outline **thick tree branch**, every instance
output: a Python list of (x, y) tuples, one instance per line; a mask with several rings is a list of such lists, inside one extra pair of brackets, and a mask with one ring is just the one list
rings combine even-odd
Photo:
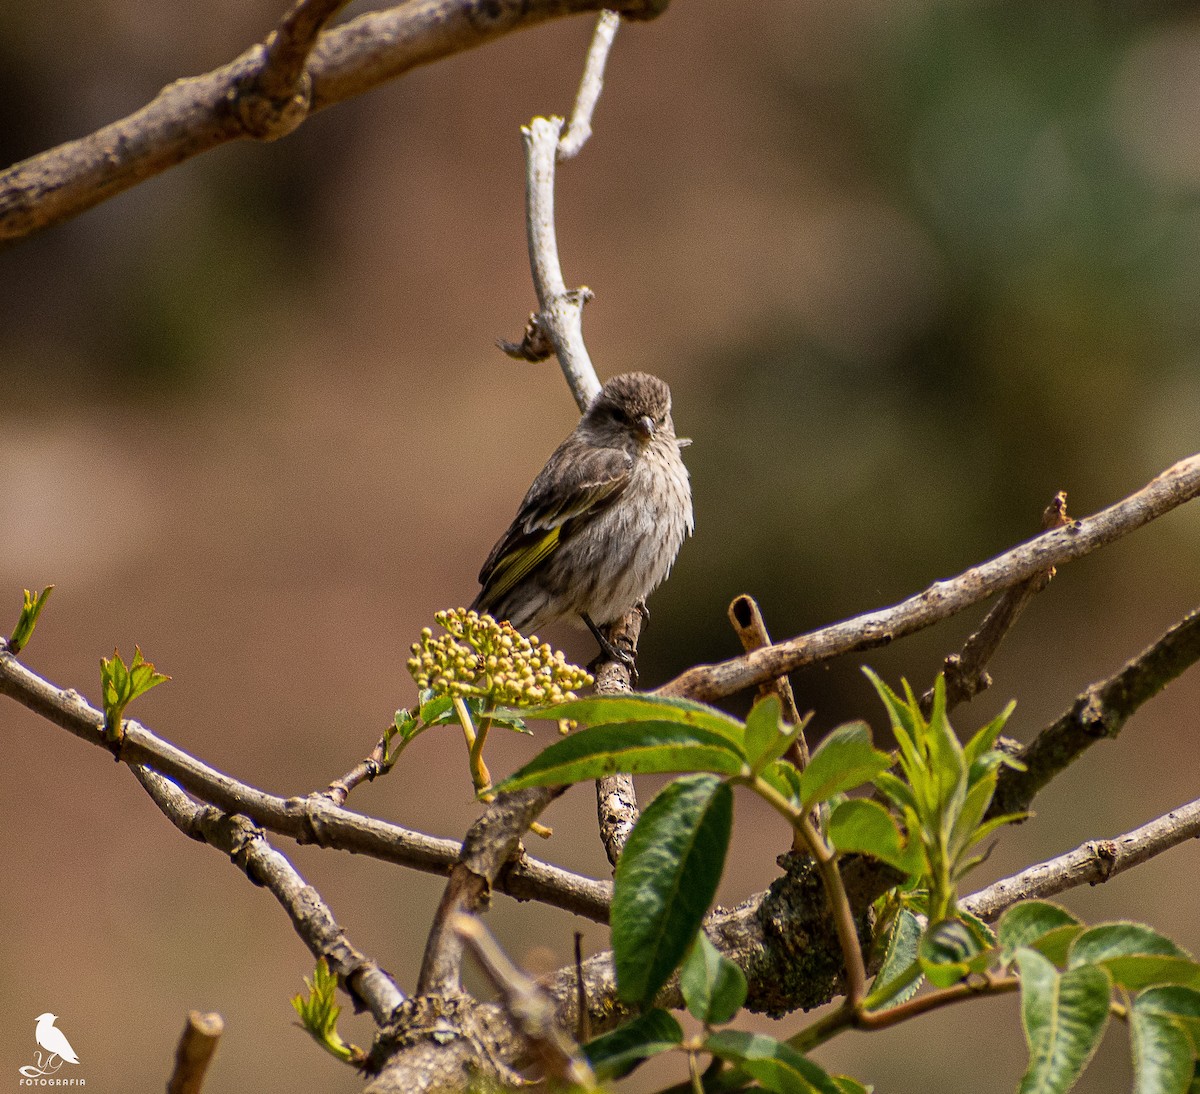
[(1045, 533), (954, 578), (936, 582), (922, 592), (894, 606), (876, 611), (719, 663), (693, 667), (657, 690), (659, 694), (684, 696), (703, 701), (713, 701), (803, 667), (854, 651), (878, 647), (938, 622), (1057, 565), (1073, 561), (1124, 536), (1200, 494), (1200, 454), (1173, 465), (1140, 490), (1098, 514)]
[(1045, 728), (1017, 756), (1025, 764), (1025, 771), (1006, 768), (1001, 772), (989, 816), (1026, 812), (1039, 790), (1096, 742), (1115, 737), (1132, 714), (1200, 658), (1200, 609), (1196, 609), (1110, 678), (1089, 686), (1055, 722)]
[[(447, 875), (458, 859), (462, 845), (454, 840), (440, 839), (339, 807), (322, 794), (284, 799), (264, 792), (215, 770), (158, 737), (137, 722), (126, 720), (119, 758), (129, 763), (141, 763), (167, 776), (190, 793), (228, 813), (242, 814), (269, 830), (297, 840), (361, 854), (432, 873)], [(521, 900), (538, 900), (603, 923), (607, 920), (612, 883), (586, 878), (525, 856), (505, 866), (493, 887)], [(103, 715), (73, 690), (61, 690), (31, 671), (0, 648), (0, 692), (90, 744), (109, 749), (103, 734)]]
[(142, 181), (220, 144), (243, 138), (273, 138), (296, 127), (307, 114), (362, 93), (417, 67), (486, 43), (508, 33), (560, 17), (610, 7), (630, 18), (653, 18), (666, 6), (655, 0), (411, 0), (384, 11), (367, 13), (319, 36), (300, 77), (292, 76), (298, 59), (305, 52), (313, 26), (341, 5), (315, 1), (294, 10), (265, 45), (258, 43), (229, 64), (204, 75), (175, 81), (142, 109), (87, 136), (31, 157), (0, 173), (0, 245), (18, 240), (75, 216)]
[(1028, 868), (994, 883), (962, 900), (960, 905), (984, 920), (994, 921), (1010, 906), (1022, 900), (1047, 898), (1079, 886), (1100, 884), (1188, 840), (1200, 838), (1200, 798), (1182, 806), (1134, 830), (1110, 839), (1090, 840), (1070, 852)]
[(242, 816), (227, 814), (217, 808), (194, 804), (181, 789), (165, 777), (143, 765), (133, 763), (131, 770), (160, 810), (182, 833), (225, 852), (255, 884), (266, 887), (286, 910), (298, 935), (316, 958), (324, 957), (357, 1005), (366, 1007), (379, 1025), (388, 1023), (405, 998), (390, 976), (351, 945), (316, 890), (307, 884), (287, 859), (267, 841), (263, 831)]

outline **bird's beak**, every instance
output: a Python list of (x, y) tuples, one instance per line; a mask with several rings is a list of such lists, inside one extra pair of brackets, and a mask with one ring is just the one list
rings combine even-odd
[(639, 434), (646, 440), (653, 438), (656, 432), (656, 427), (653, 419), (648, 415), (644, 415), (636, 421), (635, 426)]

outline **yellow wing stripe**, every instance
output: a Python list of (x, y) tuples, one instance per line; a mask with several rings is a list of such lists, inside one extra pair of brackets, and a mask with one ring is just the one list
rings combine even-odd
[(495, 602), (504, 596), (556, 549), (560, 538), (561, 526), (554, 526), (540, 540), (528, 545), (515, 548), (499, 560), (488, 583), (489, 600)]

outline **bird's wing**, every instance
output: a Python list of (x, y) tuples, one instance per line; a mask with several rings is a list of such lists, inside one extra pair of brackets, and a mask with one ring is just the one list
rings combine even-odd
[(48, 1026), (37, 1039), (40, 1045), (50, 1052), (69, 1062), (77, 1062), (77, 1056), (64, 1034), (54, 1026)]
[(614, 503), (630, 482), (633, 459), (621, 449), (593, 447), (581, 449), (579, 445), (563, 444), (551, 457), (530, 488), (512, 525), (491, 551), (478, 578), (483, 588), (477, 602), (483, 606), (495, 603), (552, 554), (559, 546), (573, 519)]

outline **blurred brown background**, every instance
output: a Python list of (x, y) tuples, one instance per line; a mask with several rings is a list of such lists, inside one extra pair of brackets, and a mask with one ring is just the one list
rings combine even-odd
[[(1110, 504), (1200, 445), (1197, 297), (1200, 286), (1200, 14), (1192, 3), (815, 0), (746, 4), (677, 0), (661, 20), (620, 30), (591, 144), (559, 174), (559, 229), (567, 281), (595, 289), (585, 328), (601, 375), (642, 367), (670, 381), (694, 482), (697, 522), (643, 640), (642, 679), (650, 687), (692, 663), (737, 652), (724, 608), (742, 590), (756, 594), (777, 637), (890, 603), (1028, 537), (1058, 488), (1080, 516)], [(470, 601), (479, 564), (576, 411), (556, 368), (507, 361), (493, 340), (517, 336), (534, 301), (525, 254), (520, 126), (534, 114), (569, 110), (591, 19), (549, 26), (448, 61), (314, 118), (284, 142), (222, 148), (0, 255), (0, 615), (15, 621), (22, 587), (58, 586), (26, 661), (97, 701), (99, 657), (137, 644), (173, 680), (136, 704), (133, 715), (217, 767), (281, 795), (320, 788), (366, 753), (397, 706), (413, 701), (406, 648), (437, 609)], [(304, 1039), (287, 1004), (312, 963), (272, 899), (209, 849), (179, 838), (130, 777), (96, 750), (4, 701), (0, 838), (1, 1076), (33, 1060), (33, 1017), (54, 1010), (95, 1090), (160, 1090), (187, 1009), (218, 1009), (228, 1021), (209, 1091), (358, 1090), (361, 1082)], [(169, 81), (222, 64), (271, 27), (277, 3), (54, 2), (0, 8), (0, 158), (9, 163), (129, 113)], [(957, 717), (967, 731), (1017, 697), (1012, 733), (1023, 739), (1196, 604), (1200, 511), (1193, 506), (1060, 573), (994, 662), (995, 689)], [(1196, 672), (1071, 770), (977, 873), (978, 884), (1094, 837), (1116, 834), (1195, 796)], [(1014, 1000), (948, 1012), (882, 1036), (844, 1038), (818, 1057), (888, 1091), (1011, 1091), (1025, 1062)], [(440, 880), (279, 841), (352, 936), (410, 990)], [(444, 836), (460, 836), (476, 812), (457, 735), (426, 735), (389, 778), (355, 792), (351, 806)], [(1143, 918), (1197, 951), (1195, 847), (1068, 900), (1081, 916)], [(600, 950), (604, 930), (499, 897), (489, 923), (514, 956), (536, 971), (567, 961), (574, 928)], [(766, 885), (787, 836), (770, 816), (744, 800), (722, 897), (729, 902)], [(883, 721), (855, 660), (795, 678), (820, 731), (855, 715)], [(549, 813), (558, 834), (535, 854), (602, 876), (590, 790), (577, 788)], [(867, 657), (883, 674), (924, 686), (979, 614)], [(1116, 1029), (1082, 1089), (1128, 1090), (1128, 1050)], [(544, 741), (496, 739), (491, 767), (503, 774)], [(586, 661), (591, 642), (568, 634), (567, 650)], [(350, 1017), (344, 1032), (361, 1042), (370, 1024)]]

